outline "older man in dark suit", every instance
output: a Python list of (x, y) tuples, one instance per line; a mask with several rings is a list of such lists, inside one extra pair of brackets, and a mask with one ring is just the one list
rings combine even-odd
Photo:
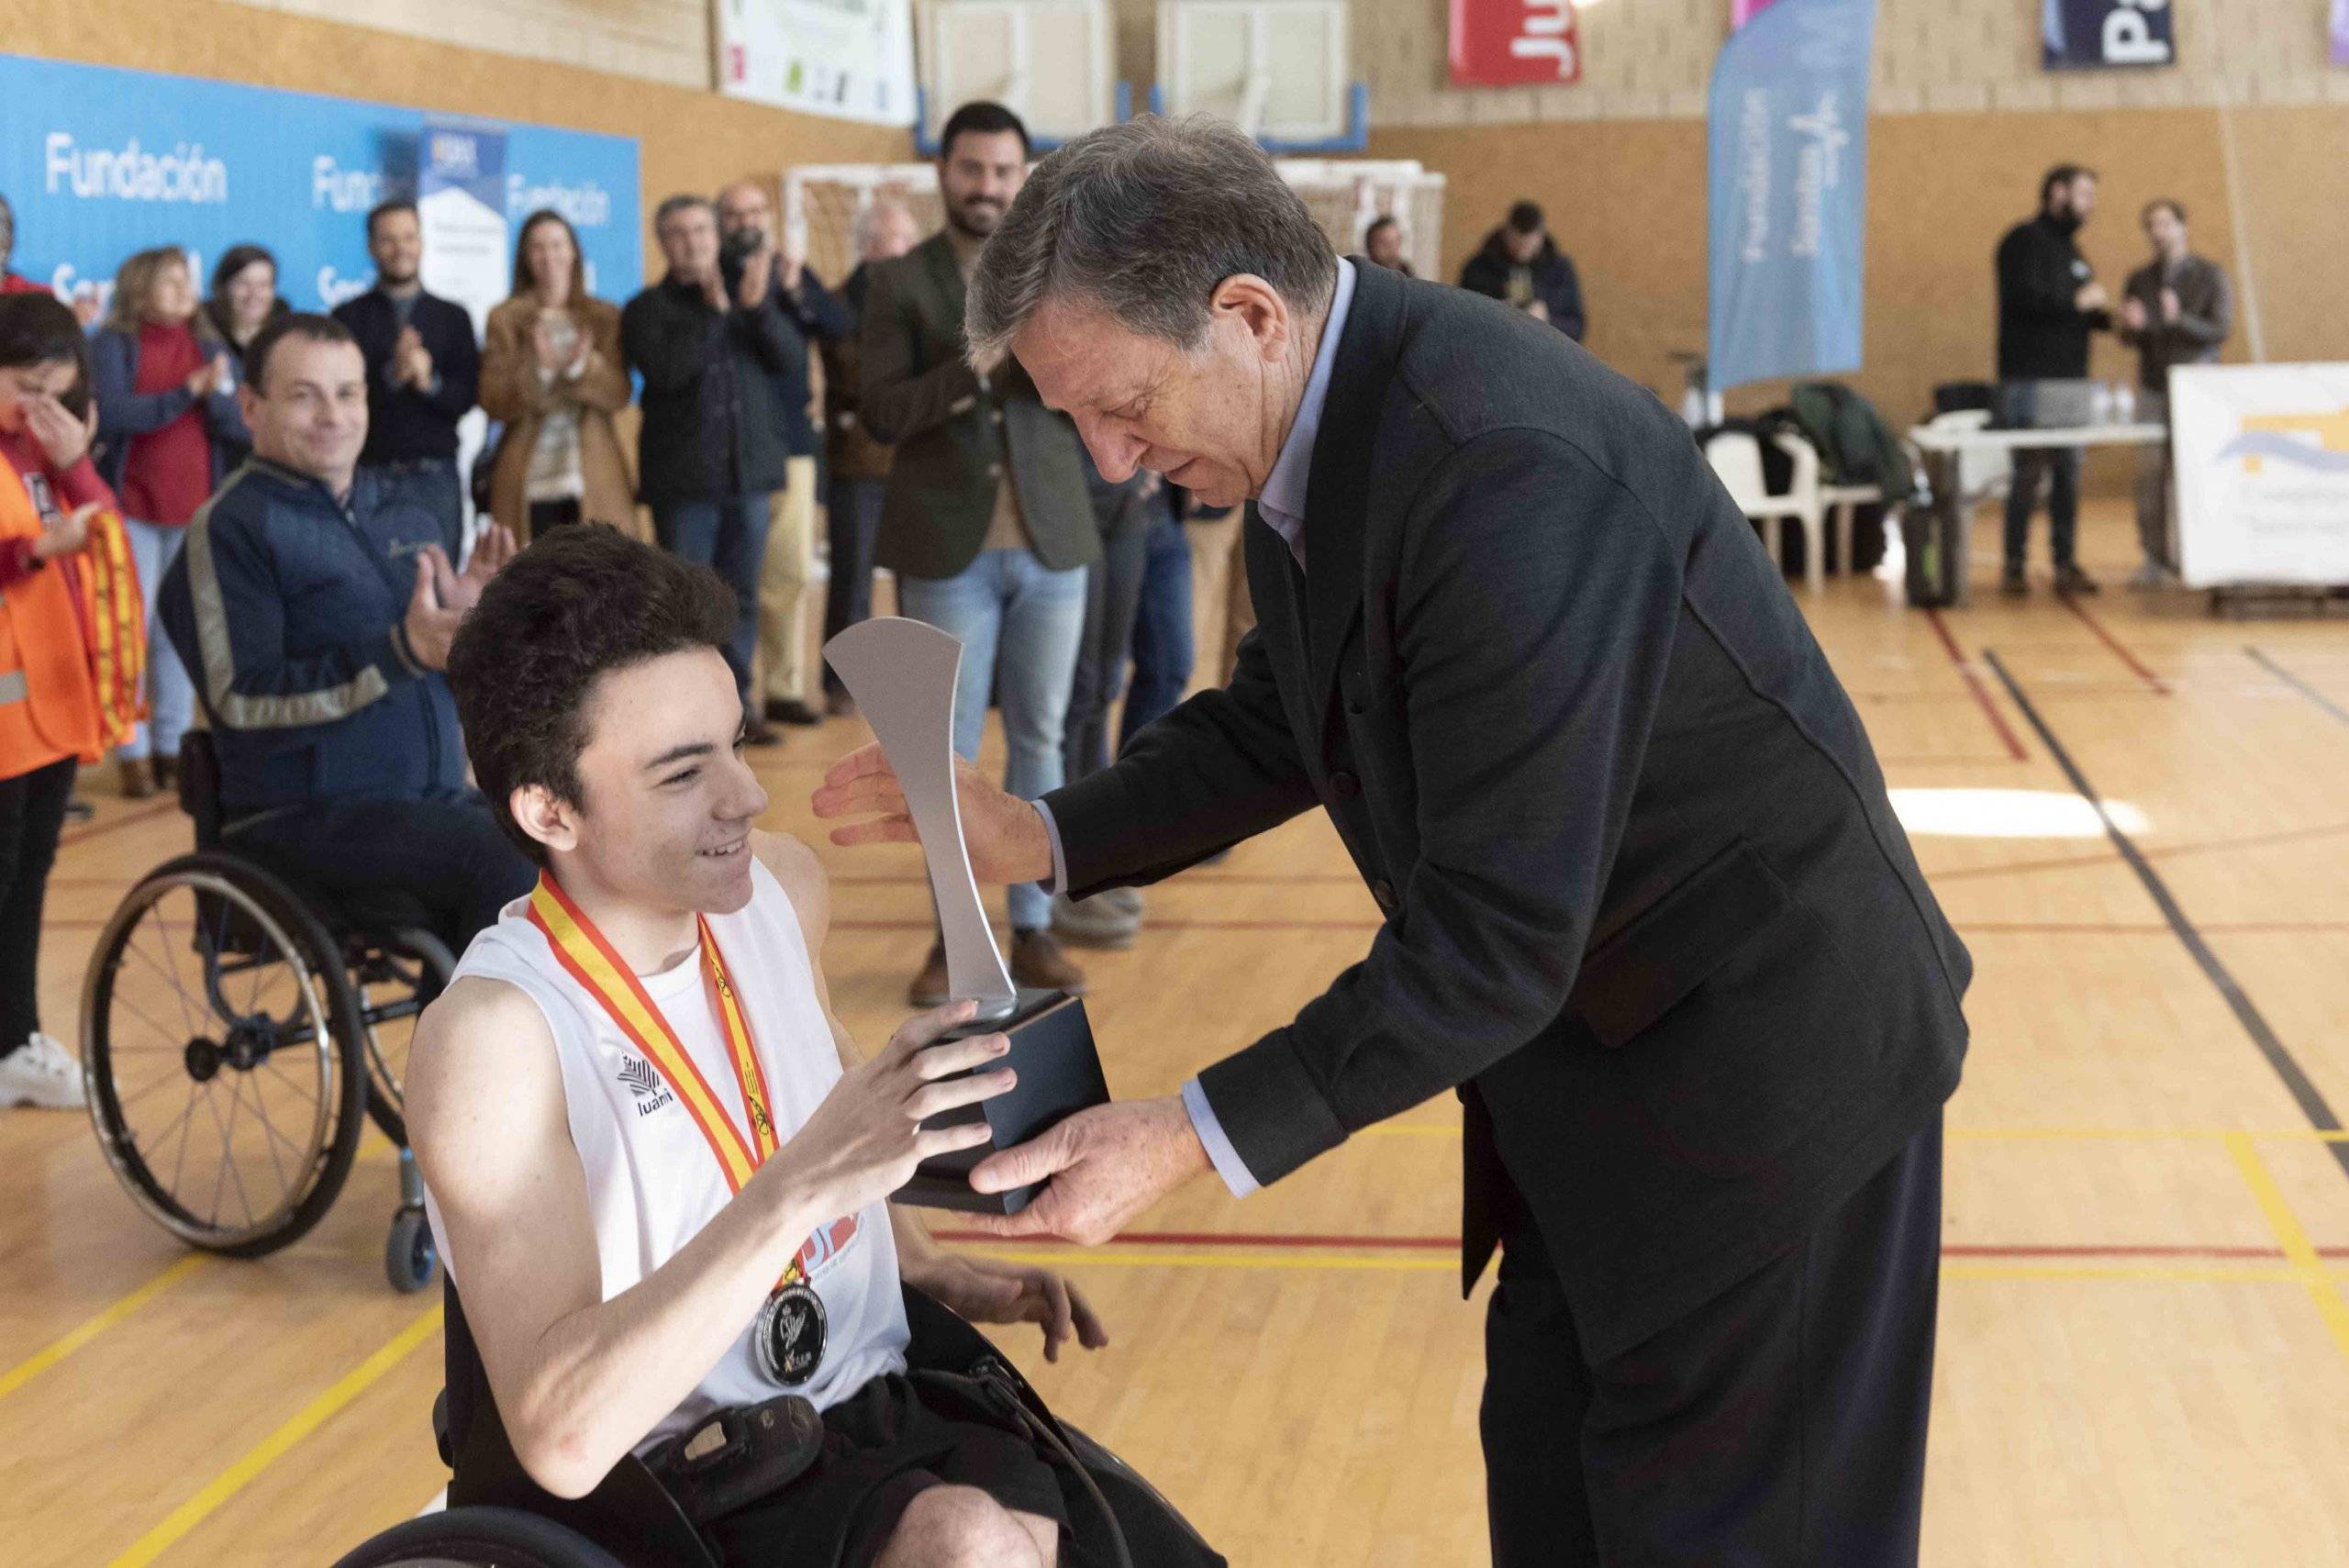
[[(1114, 766), (1029, 806), (963, 780), (962, 806), (982, 877), (1058, 876), (1072, 895), (1162, 878), (1315, 806), (1327, 811), (1387, 918), (1364, 956), (1289, 1023), (1208, 1067), (1179, 1095), (1093, 1109), (978, 1168), (984, 1190), (1051, 1178), (1027, 1211), (989, 1229), (1103, 1240), (1176, 1184), (1213, 1167), (1236, 1194), (1281, 1178), (1355, 1131), (1451, 1088), (1465, 1102), (1464, 1286), (1500, 1249), (1482, 1419), (1495, 1561), (1507, 1564), (1752, 1562), (1856, 1567), (1916, 1560), (1936, 1295), (1943, 1104), (1959, 1078), (1969, 961), (1918, 871), (1858, 717), (1749, 528), (1671, 414), (1560, 334), (1496, 303), (1337, 258), (1262, 154), (1229, 129), (1145, 119), (1084, 136), (1040, 165), (973, 280), (969, 336), (980, 363), (1008, 350), (1077, 422), (1106, 475), (1145, 464), (1219, 505), (1250, 499), (1248, 572), (1260, 618), (1231, 679), (1145, 729)], [(869, 749), (837, 766), (815, 801), (821, 814), (881, 813), (833, 833), (844, 844), (911, 836), (887, 764)]]
[[(1084, 622), (1086, 572), (1102, 554), (1074, 426), (1039, 400), (1034, 384), (1016, 362), (977, 370), (964, 353), (965, 280), (1026, 177), (1029, 140), (1019, 118), (997, 104), (972, 103), (952, 114), (942, 130), (938, 168), (947, 228), (904, 256), (873, 265), (860, 333), (862, 419), (874, 439), (895, 445), (874, 558), (896, 575), (901, 613), (953, 633), (965, 646), (956, 705), (957, 751), (974, 757), (991, 690), (1001, 705), (1008, 752), (1005, 788), (1030, 799), (1062, 784), (1064, 728)], [(1011, 973), (1018, 984), (1081, 993), (1085, 981), (1052, 936), (1050, 894), (1025, 880), (1010, 886)], [(935, 1006), (949, 999), (944, 946), (936, 941), (908, 993), (914, 1006)]]

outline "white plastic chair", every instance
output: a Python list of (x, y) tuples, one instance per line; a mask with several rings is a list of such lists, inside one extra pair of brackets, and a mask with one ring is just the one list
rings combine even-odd
[(1766, 490), (1759, 440), (1743, 431), (1723, 431), (1713, 436), (1706, 445), (1706, 456), (1727, 492), (1745, 515), (1762, 525), (1765, 542), (1774, 566), (1781, 561), (1781, 522), (1789, 517), (1802, 525), (1806, 545), (1806, 587), (1814, 595), (1823, 591), (1826, 525), (1820, 491), (1819, 456), (1807, 441), (1783, 433), (1774, 437), (1776, 445), (1789, 455), (1794, 468), (1788, 490), (1775, 494)]

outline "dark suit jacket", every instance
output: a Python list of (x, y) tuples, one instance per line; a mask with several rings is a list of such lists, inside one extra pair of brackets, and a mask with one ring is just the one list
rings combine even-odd
[(1367, 954), (1289, 1023), (1203, 1073), (1206, 1095), (1249, 1170), (1269, 1183), (1364, 1128), (1456, 1085), (1467, 1103), (1464, 1286), (1479, 1273), (1515, 1204), (1523, 1203), (1558, 1261), (1586, 1356), (1613, 1356), (1684, 1315), (1789, 1244), (1925, 1126), (1958, 1081), (1970, 961), (1920, 874), (1858, 717), (1749, 527), (1673, 415), (1554, 330), (1493, 302), (1362, 264), (1310, 463), (1304, 573), (1261, 518), (1247, 524), (1248, 578), (1260, 618), (1228, 688), (1203, 693), (1140, 734), (1115, 765), (1050, 795), (1074, 895), (1163, 877), (1316, 805), (1327, 810), (1387, 918)]
[(942, 231), (902, 257), (873, 264), (860, 333), (860, 417), (873, 439), (896, 447), (875, 550), (876, 563), (900, 574), (933, 579), (955, 576), (971, 565), (985, 538), (1007, 461), (1035, 552), (1055, 571), (1091, 564), (1100, 557), (1099, 538), (1085, 484), (1077, 433), (1072, 420), (1044, 407), (1024, 369), (1008, 361), (985, 392), (964, 357), (964, 285), (949, 240)]
[(354, 335), (366, 364), (370, 425), (361, 461), (371, 463), (455, 457), (458, 450), (457, 424), (477, 403), (479, 350), (470, 316), (461, 305), (427, 293), (417, 299), (410, 318), (432, 360), (440, 387), (429, 395), (404, 385), (394, 387), (385, 378), (399, 331), (395, 305), (378, 286), (335, 307), (331, 315)]

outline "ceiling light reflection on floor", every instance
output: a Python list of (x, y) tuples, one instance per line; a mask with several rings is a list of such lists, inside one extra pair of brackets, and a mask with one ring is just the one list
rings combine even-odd
[[(2092, 804), (2073, 793), (1991, 788), (1894, 788), (1888, 792), (1896, 813), (1909, 834), (1920, 836), (2005, 839), (2092, 839), (2104, 837), (2105, 826)], [(2143, 811), (2125, 801), (2106, 801), (2105, 807), (2123, 833), (2143, 833), (2150, 825)]]

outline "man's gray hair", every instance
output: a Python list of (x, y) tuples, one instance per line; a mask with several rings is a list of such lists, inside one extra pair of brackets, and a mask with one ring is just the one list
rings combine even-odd
[(669, 196), (659, 204), (654, 216), (654, 225), (656, 236), (662, 232), (671, 218), (686, 210), (699, 209), (711, 212), (715, 222), (715, 205), (707, 196), (693, 194), (681, 194)]
[(1084, 134), (1041, 160), (982, 251), (967, 290), (965, 327), (970, 361), (985, 371), (1002, 362), (1011, 340), (1048, 298), (1083, 302), (1134, 331), (1193, 351), (1207, 334), (1212, 292), (1226, 279), (1243, 273), (1264, 278), (1302, 316), (1317, 315), (1328, 305), (1336, 279), (1336, 254), (1299, 196), (1280, 177), (1267, 154), (1229, 124), (1201, 116), (1173, 119), (1147, 116)]
[(852, 221), (851, 238), (852, 250), (859, 259), (863, 258), (882, 220), (895, 214), (903, 214), (911, 222), (913, 217), (910, 207), (902, 196), (893, 192), (885, 192), (876, 195), (856, 212)]

